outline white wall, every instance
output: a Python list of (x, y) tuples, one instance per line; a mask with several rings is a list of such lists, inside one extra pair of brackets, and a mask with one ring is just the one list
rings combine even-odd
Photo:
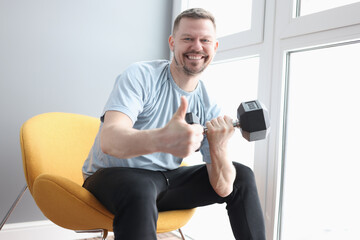
[[(129, 1), (109, 0), (0, 0), (0, 222), (25, 183), (23, 173), (21, 155), (19, 144), (19, 130), (23, 122), (35, 115), (46, 112), (57, 111), (78, 113), (98, 117), (109, 94), (116, 76), (128, 65), (135, 61), (168, 58), (169, 54), (167, 39), (171, 29), (172, 1), (162, 0), (135, 0)], [(33, 221), (45, 219), (27, 192), (7, 223)]]

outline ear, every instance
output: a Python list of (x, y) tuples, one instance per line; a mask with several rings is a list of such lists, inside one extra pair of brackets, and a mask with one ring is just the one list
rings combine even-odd
[(214, 46), (214, 51), (216, 54), (219, 44), (218, 40), (217, 39), (216, 42)]
[(174, 39), (173, 35), (170, 35), (168, 40), (169, 44), (169, 47), (172, 52), (173, 52), (174, 46)]

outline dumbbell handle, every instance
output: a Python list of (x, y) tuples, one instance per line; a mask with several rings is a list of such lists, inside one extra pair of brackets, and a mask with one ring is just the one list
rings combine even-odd
[[(240, 126), (240, 122), (237, 118), (234, 122), (233, 120), (233, 127), (238, 128), (242, 128)], [(203, 133), (206, 134), (208, 130), (207, 126), (206, 128), (205, 126), (204, 129)]]

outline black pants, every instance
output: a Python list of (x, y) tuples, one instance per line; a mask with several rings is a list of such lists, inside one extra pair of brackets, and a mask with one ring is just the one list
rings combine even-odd
[(156, 227), (158, 211), (162, 211), (184, 209), (188, 209), (218, 203), (226, 203), (230, 222), (235, 239), (240, 240), (261, 240), (265, 239), (265, 231), (264, 222), (256, 186), (254, 175), (251, 169), (238, 163), (234, 163), (236, 170), (236, 178), (234, 185), (233, 192), (228, 196), (224, 198), (217, 195), (211, 186), (209, 182), (207, 170), (205, 165), (200, 165), (188, 167), (181, 167), (175, 170), (167, 171), (163, 172), (129, 168), (110, 168), (100, 169), (85, 181), (84, 186), (88, 190), (110, 211), (115, 215), (113, 224), (113, 228), (115, 239), (122, 240), (156, 240)]

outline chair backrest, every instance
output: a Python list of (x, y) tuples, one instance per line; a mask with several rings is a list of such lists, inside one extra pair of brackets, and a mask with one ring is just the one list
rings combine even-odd
[(30, 191), (32, 192), (33, 181), (40, 175), (44, 173), (63, 176), (81, 185), (83, 181), (82, 174), (82, 166), (91, 148), (99, 128), (100, 121), (96, 118), (77, 114), (67, 113), (45, 113), (36, 116), (25, 122), (21, 128), (20, 133), (20, 140), (25, 177)]

